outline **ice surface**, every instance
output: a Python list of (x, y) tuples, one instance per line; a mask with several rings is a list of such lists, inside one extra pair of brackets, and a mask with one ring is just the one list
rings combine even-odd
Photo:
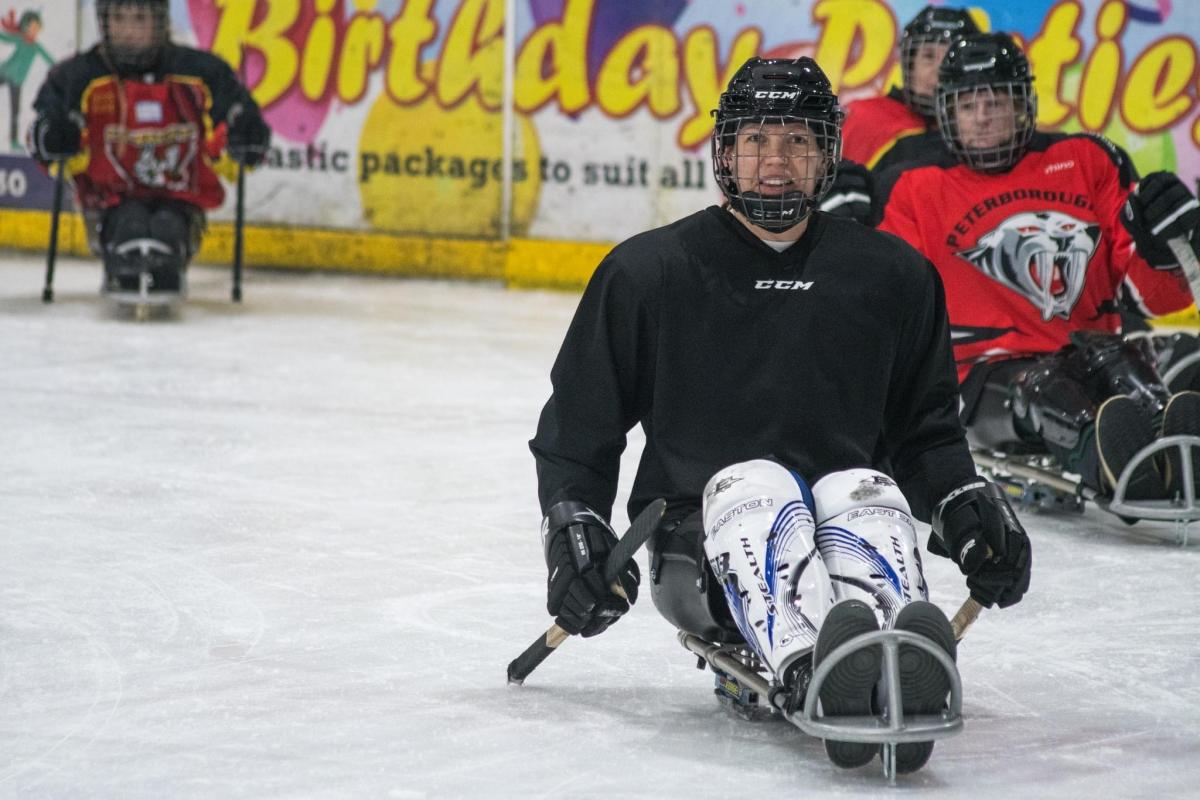
[[(729, 716), (711, 697), (711, 683), (647, 601), (601, 638), (569, 641), (520, 688), (505, 686), (505, 665), (547, 626), (532, 457), (525, 446), (549, 389), (548, 370), (577, 299), (569, 294), (513, 292), (483, 285), (250, 272), (244, 307), (229, 304), (227, 272), (194, 268), (191, 299), (178, 319), (140, 323), (115, 315), (96, 294), (100, 268), (72, 260), (60, 264), (57, 302), (43, 307), (39, 259), (0, 258), (0, 797), (748, 797), (896, 796), (996, 798), (1192, 796), (1200, 777), (1200, 550), (1129, 537), (1133, 530), (1100, 514), (1027, 518), (1035, 546), (1033, 589), (1022, 605), (984, 613), (961, 647), (967, 731), (938, 745), (930, 767), (888, 789), (877, 767), (841, 772), (826, 762), (821, 745), (783, 723), (752, 724)], [(928, 558), (934, 600), (952, 613), (966, 593), (952, 564)], [(626, 455), (626, 487), (639, 439)]]

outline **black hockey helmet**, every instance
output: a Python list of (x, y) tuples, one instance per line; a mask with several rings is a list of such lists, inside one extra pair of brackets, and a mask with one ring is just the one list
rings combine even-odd
[(914, 76), (915, 65), (922, 45), (931, 43), (949, 45), (966, 35), (975, 34), (980, 32), (974, 20), (966, 10), (961, 8), (926, 6), (905, 26), (900, 40), (899, 53), (902, 78), (902, 90), (907, 105), (915, 112), (929, 118), (934, 117), (936, 100), (934, 93), (922, 94), (916, 92)]
[[(827, 77), (814, 60), (805, 56), (791, 61), (754, 58), (749, 59), (732, 77), (713, 114), (716, 121), (712, 142), (712, 161), (715, 179), (731, 206), (756, 226), (775, 232), (786, 230), (801, 222), (832, 186), (841, 150), (841, 126), (844, 115)], [(760, 160), (773, 154), (787, 161), (792, 179), (778, 194), (762, 192), (759, 187)], [(803, 129), (786, 131), (786, 150), (763, 150), (763, 143), (773, 136), (783, 143), (785, 135), (784, 126), (803, 125)], [(745, 139), (754, 150), (739, 149), (739, 136)], [(797, 177), (805, 185), (795, 187)]]
[(1012, 167), (1023, 155), (1036, 127), (1037, 104), (1029, 61), (1012, 38), (1002, 33), (968, 35), (954, 44), (940, 66), (937, 98), (937, 112), (940, 129), (947, 146), (965, 165), (982, 172), (1003, 172)]
[[(120, 73), (131, 73), (152, 69), (158, 63), (162, 50), (169, 38), (169, 0), (96, 0), (97, 21), (101, 36), (103, 52), (113, 68)], [(135, 33), (132, 38), (127, 29), (112, 30), (113, 10), (127, 10), (152, 27), (151, 38), (145, 42), (138, 41)]]

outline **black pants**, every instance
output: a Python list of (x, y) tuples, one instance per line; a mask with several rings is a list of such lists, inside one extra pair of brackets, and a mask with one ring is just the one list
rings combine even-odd
[(176, 250), (187, 259), (191, 258), (198, 249), (203, 228), (204, 215), (200, 209), (187, 203), (171, 200), (154, 201), (131, 199), (107, 210), (101, 220), (101, 242), (104, 247), (115, 246), (133, 239), (148, 238), (160, 241)]
[(1147, 407), (1153, 415), (1161, 412), (1170, 394), (1158, 372), (1156, 355), (1149, 340), (1128, 341), (1115, 334), (1080, 330), (1071, 334), (1071, 344), (1055, 352), (1033, 357), (978, 364), (962, 382), (962, 420), (973, 446), (1016, 454), (1049, 453), (1067, 470), (1079, 473), (1086, 483), (1099, 489), (1098, 462), (1094, 438), (1094, 424), (1099, 406), (1111, 396), (1126, 395)]
[(99, 250), (104, 261), (107, 284), (112, 290), (132, 290), (136, 285), (141, 272), (150, 272), (155, 290), (178, 291), (182, 283), (182, 273), (199, 246), (204, 223), (204, 213), (196, 206), (172, 200), (142, 200), (130, 199), (103, 212), (97, 227)]

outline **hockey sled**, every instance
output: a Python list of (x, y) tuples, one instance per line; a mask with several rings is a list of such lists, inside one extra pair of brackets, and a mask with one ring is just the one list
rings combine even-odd
[[(1078, 477), (1061, 471), (1054, 459), (1048, 456), (1013, 456), (979, 450), (971, 452), (975, 462), (985, 474), (997, 481), (1022, 508), (1035, 511), (1060, 510), (1081, 513), (1088, 502), (1131, 523), (1140, 521), (1167, 522), (1168, 526), (1149, 526), (1138, 532), (1187, 546), (1192, 524), (1200, 519), (1200, 501), (1197, 496), (1195, 476), (1200, 475), (1200, 436), (1177, 435), (1160, 438), (1138, 451), (1122, 471), (1112, 496), (1108, 497), (1083, 484)], [(1128, 485), (1138, 466), (1171, 450), (1178, 450), (1182, 473), (1182, 491), (1169, 499), (1135, 500), (1127, 497)]]
[[(121, 244), (113, 253), (121, 260), (113, 275), (109, 275), (107, 267), (102, 294), (120, 307), (131, 309), (135, 318), (141, 322), (156, 312), (169, 313), (182, 303), (186, 296), (186, 268), (179, 268), (177, 256), (168, 245), (154, 239), (135, 239)], [(167, 275), (171, 279), (166, 287), (157, 284)]]
[[(904, 743), (933, 741), (957, 734), (962, 730), (962, 683), (954, 660), (930, 639), (907, 631), (889, 630), (861, 634), (834, 649), (817, 667), (808, 686), (803, 709), (788, 711), (789, 692), (785, 686), (771, 680), (757, 660), (743, 647), (714, 644), (686, 632), (678, 632), (679, 643), (700, 658), (700, 667), (709, 666), (717, 675), (717, 696), (732, 706), (741, 716), (778, 715), (807, 734), (819, 738), (881, 745), (884, 773), (890, 782), (896, 779), (896, 746)], [(882, 646), (881, 694), (886, 704), (876, 715), (853, 717), (827, 717), (820, 714), (817, 701), (823, 681), (840, 661), (860, 649), (876, 645)], [(899, 672), (899, 648), (901, 644), (915, 646), (933, 655), (948, 675), (951, 688), (949, 702), (941, 714), (904, 715)]]

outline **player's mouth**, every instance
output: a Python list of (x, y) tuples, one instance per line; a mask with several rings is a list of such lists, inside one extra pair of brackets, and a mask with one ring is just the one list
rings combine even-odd
[(759, 180), (759, 193), (763, 195), (781, 195), (788, 191), (791, 191), (796, 182), (789, 176), (761, 176)]

